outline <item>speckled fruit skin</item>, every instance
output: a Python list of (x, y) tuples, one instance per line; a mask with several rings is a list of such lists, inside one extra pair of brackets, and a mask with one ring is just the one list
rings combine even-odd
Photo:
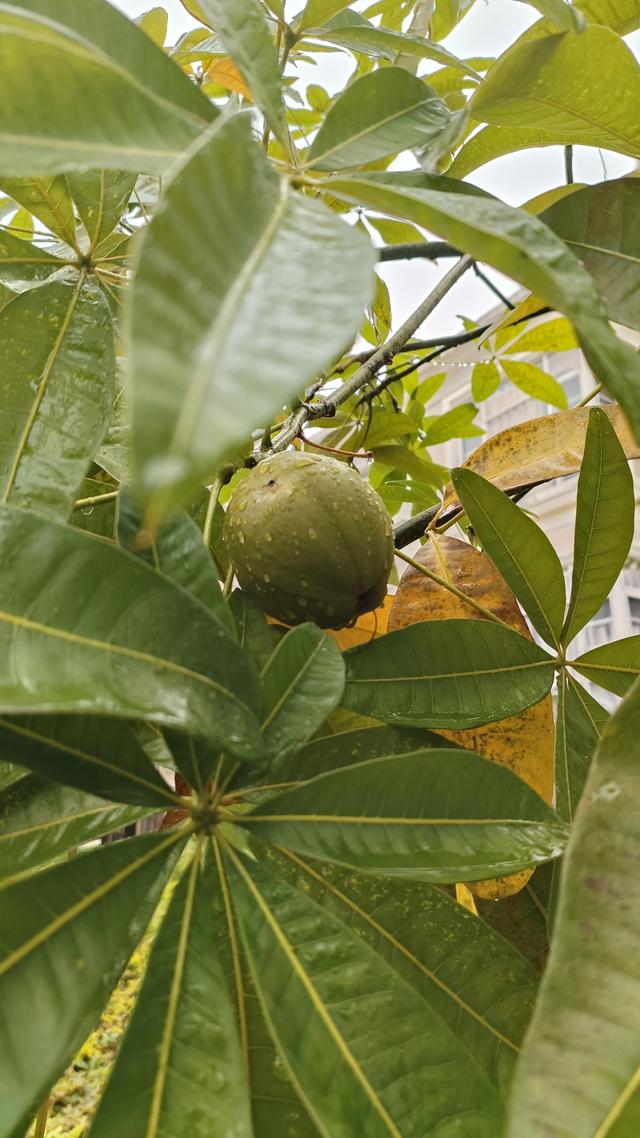
[(267, 613), (290, 625), (310, 620), (323, 627), (339, 628), (382, 603), (393, 559), (393, 533), (391, 521), (380, 498), (354, 470), (331, 457), (286, 451), (260, 463), (239, 486), (231, 500), (226, 517), (224, 537), (240, 586)]

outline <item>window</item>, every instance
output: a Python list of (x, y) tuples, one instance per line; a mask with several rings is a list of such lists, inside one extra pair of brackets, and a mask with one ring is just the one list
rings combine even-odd
[(606, 600), (598, 612), (592, 619), (586, 627), (585, 632), (585, 639), (587, 648), (594, 648), (611, 640), (612, 627), (611, 610), (610, 600)]
[(640, 597), (632, 596), (628, 596), (629, 611), (632, 634), (636, 635), (640, 634)]

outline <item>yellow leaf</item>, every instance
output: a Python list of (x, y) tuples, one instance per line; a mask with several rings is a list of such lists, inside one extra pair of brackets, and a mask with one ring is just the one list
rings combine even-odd
[(167, 35), (168, 23), (168, 13), (161, 7), (154, 7), (144, 14), (140, 21), (140, 26), (151, 39), (160, 47), (164, 47)]
[(388, 594), (380, 607), (359, 617), (353, 625), (337, 630), (326, 630), (342, 651), (363, 644), (368, 643), (376, 637), (386, 633), (394, 598), (393, 594)]
[[(555, 741), (552, 698), (549, 694), (544, 700), (513, 717), (483, 726), (458, 731), (440, 730), (439, 734), (507, 768), (524, 781), (549, 804), (553, 801), (555, 758)], [(528, 639), (532, 638), (514, 596), (487, 555), (479, 552), (466, 542), (453, 538), (434, 535), (414, 559), (499, 617)], [(421, 621), (457, 619), (486, 619), (463, 600), (409, 566), (404, 573), (393, 603), (389, 623), (389, 631)], [(526, 870), (506, 877), (471, 883), (468, 887), (475, 896), (492, 899), (508, 896), (523, 888), (533, 871)]]
[(214, 61), (207, 69), (205, 73), (205, 80), (209, 83), (215, 83), (224, 88), (242, 95), (248, 99), (252, 99), (251, 93), (232, 59), (227, 56)]
[(478, 917), (478, 912), (475, 903), (473, 895), (470, 889), (464, 883), (456, 883), (456, 900), (460, 905), (474, 915)]
[[(579, 470), (582, 459), (589, 409), (585, 406), (544, 416), (510, 427), (490, 438), (474, 451), (463, 465), (481, 475), (500, 489), (509, 490), (574, 474)], [(620, 407), (614, 403), (603, 406), (616, 432), (627, 459), (640, 458), (640, 445), (636, 442)], [(447, 512), (457, 501), (453, 487), (448, 485), (441, 512)]]

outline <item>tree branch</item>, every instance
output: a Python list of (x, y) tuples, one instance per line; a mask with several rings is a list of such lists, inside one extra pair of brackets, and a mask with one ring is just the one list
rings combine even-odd
[(342, 384), (331, 396), (314, 405), (305, 404), (295, 411), (274, 440), (271, 454), (285, 449), (299, 434), (304, 425), (314, 419), (334, 416), (337, 409), (362, 387), (367, 385), (378, 371), (392, 360), (406, 345), (415, 332), (472, 264), (474, 260), (466, 254), (449, 270), (432, 291), (389, 340), (369, 356), (349, 379)]
[(379, 249), (379, 262), (391, 262), (401, 260), (410, 260), (417, 259), (436, 260), (440, 258), (453, 258), (462, 256), (461, 252), (446, 242), (440, 241), (418, 242), (386, 246)]

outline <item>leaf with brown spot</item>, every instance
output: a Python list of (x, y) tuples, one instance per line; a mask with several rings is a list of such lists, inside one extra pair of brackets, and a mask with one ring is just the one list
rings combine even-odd
[[(474, 471), (504, 491), (543, 482), (577, 473), (583, 457), (589, 407), (571, 409), (521, 423), (497, 434), (478, 447), (462, 466)], [(615, 430), (628, 460), (640, 457), (640, 446), (635, 441), (621, 408), (615, 403), (603, 407)], [(442, 512), (447, 512), (457, 501), (454, 489), (450, 484), (445, 493)]]
[[(552, 803), (554, 783), (554, 731), (552, 698), (550, 694), (540, 702), (515, 716), (483, 726), (455, 731), (441, 730), (440, 734), (456, 743), (508, 768), (525, 782), (548, 803)], [(467, 543), (453, 538), (433, 535), (414, 559), (485, 607), (528, 639), (532, 639), (515, 598), (487, 555), (477, 551)], [(409, 566), (404, 573), (392, 607), (389, 623), (390, 631), (421, 621), (456, 619), (485, 619), (461, 599)], [(475, 896), (490, 899), (509, 896), (523, 888), (531, 875), (528, 870), (502, 878), (472, 883), (469, 887)]]

